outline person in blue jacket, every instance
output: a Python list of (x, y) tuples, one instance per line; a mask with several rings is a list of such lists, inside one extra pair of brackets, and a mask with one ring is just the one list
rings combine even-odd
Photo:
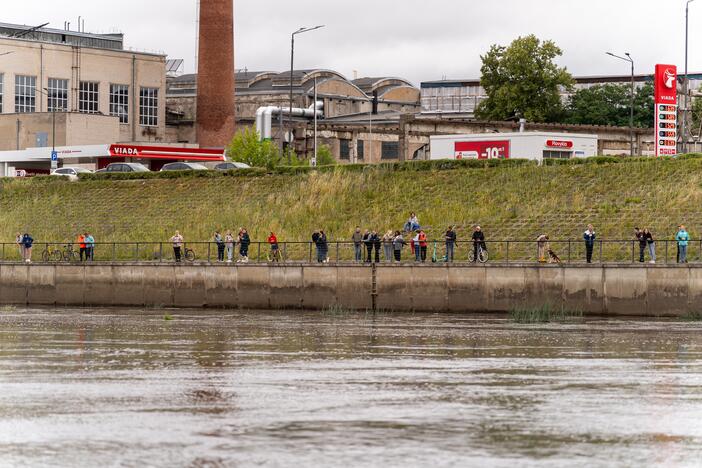
[(592, 261), (594, 246), (596, 238), (596, 234), (593, 225), (589, 224), (583, 236), (585, 242), (586, 252), (586, 260), (588, 264), (593, 262)]
[(24, 248), (24, 259), (26, 263), (31, 263), (32, 249), (33, 244), (34, 240), (28, 233), (24, 233), (22, 237), (22, 245)]
[(689, 243), (690, 237), (684, 225), (680, 225), (680, 229), (676, 235), (676, 240), (678, 244), (679, 250), (679, 256), (678, 263), (687, 263), (687, 248)]

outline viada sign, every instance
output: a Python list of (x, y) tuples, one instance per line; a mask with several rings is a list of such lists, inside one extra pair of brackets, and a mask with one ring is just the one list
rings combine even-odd
[(678, 108), (677, 85), (677, 67), (673, 65), (666, 65), (658, 64), (655, 70), (655, 123), (656, 137), (655, 156), (668, 156), (677, 154), (677, 116)]

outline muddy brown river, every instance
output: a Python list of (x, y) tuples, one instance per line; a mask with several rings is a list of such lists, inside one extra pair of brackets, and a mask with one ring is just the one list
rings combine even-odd
[(0, 466), (238, 467), (242, 466), (347, 467), (540, 466), (700, 466), (702, 459), (702, 323), (594, 319), (570, 324), (516, 325), (503, 316), (209, 311), (192, 310), (170, 311), (173, 320), (164, 320), (164, 311), (119, 310), (17, 309), (0, 308)]

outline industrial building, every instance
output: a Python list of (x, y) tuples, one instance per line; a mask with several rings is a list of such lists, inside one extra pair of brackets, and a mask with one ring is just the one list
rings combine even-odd
[(125, 50), (122, 34), (94, 34), (76, 30), (47, 28), (5, 24), (0, 25), (0, 150), (20, 150), (33, 147), (64, 146), (118, 142), (166, 142), (165, 94), (166, 86), (166, 59), (164, 55)]

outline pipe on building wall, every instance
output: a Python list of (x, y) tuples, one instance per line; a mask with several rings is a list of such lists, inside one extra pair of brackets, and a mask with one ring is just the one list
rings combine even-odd
[[(43, 90), (44, 64), (43, 56), (44, 52), (43, 44), (40, 44), (40, 74), (38, 87), (40, 91), (39, 94), (39, 112), (43, 112), (44, 106), (43, 107), (44, 99), (44, 94)], [(48, 102), (47, 103), (47, 110), (48, 108)], [(46, 100), (48, 101), (48, 95)]]
[(136, 103), (136, 55), (132, 54), (132, 68), (131, 72), (132, 76), (131, 93), (131, 108), (129, 113), (128, 111), (128, 118), (130, 119), (131, 127), (131, 138), (132, 142), (136, 142), (136, 118), (137, 114)]
[(256, 128), (260, 140), (272, 139), (272, 115), (289, 115), (292, 117), (315, 118), (315, 114), (318, 118), (324, 116), (323, 111), (324, 105), (322, 101), (318, 101), (308, 108), (293, 108), (292, 110), (287, 107), (268, 106), (258, 108), (256, 114)]

